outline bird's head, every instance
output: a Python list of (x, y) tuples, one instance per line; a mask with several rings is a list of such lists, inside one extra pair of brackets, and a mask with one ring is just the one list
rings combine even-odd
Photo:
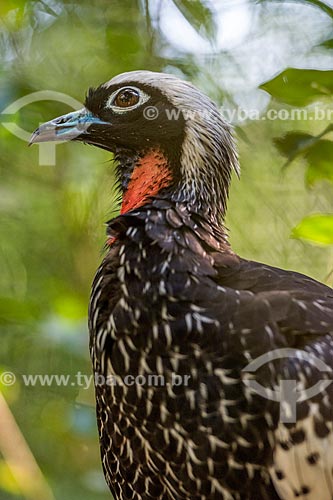
[(212, 101), (191, 84), (171, 75), (146, 71), (134, 71), (121, 74), (95, 89), (90, 89), (87, 95), (84, 108), (52, 120), (40, 126), (33, 134), (31, 142), (75, 140), (94, 145), (114, 153), (119, 165), (118, 171), (123, 192), (122, 213), (145, 204), (153, 195), (166, 196), (177, 202), (182, 202), (208, 213), (215, 218), (224, 214), (232, 169), (238, 172), (238, 162), (230, 127), (225, 121)]

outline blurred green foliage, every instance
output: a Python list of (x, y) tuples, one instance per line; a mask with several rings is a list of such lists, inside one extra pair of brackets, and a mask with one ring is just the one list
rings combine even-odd
[(317, 214), (319, 215), (312, 215), (304, 218), (301, 223), (297, 225), (294, 229), (292, 234), (296, 238), (302, 238), (319, 243), (333, 245), (333, 215)]
[(302, 69), (289, 68), (259, 87), (269, 92), (275, 98), (285, 103), (295, 106), (303, 106), (323, 96), (332, 95), (333, 91), (333, 71), (325, 71)]
[[(241, 182), (233, 181), (228, 219), (233, 248), (244, 256), (307, 273), (323, 281), (332, 271), (333, 156), (331, 119), (316, 120), (313, 105), (325, 110), (332, 102), (332, 68), (324, 66), (332, 49), (331, 26), (333, 9), (327, 3), (318, 1), (273, 2), (269, 0), (231, 2), (187, 0), (30, 0), (9, 0), (0, 4), (0, 112), (18, 99), (40, 90), (59, 91), (81, 101), (88, 87), (97, 85), (118, 73), (138, 68), (173, 72), (191, 80), (218, 102), (233, 110), (239, 104), (252, 109), (257, 102), (261, 114), (255, 120), (235, 121), (243, 173)], [(21, 374), (70, 374), (73, 382), (76, 373), (91, 374), (86, 321), (90, 284), (101, 257), (104, 235), (103, 225), (117, 210), (112, 158), (106, 152), (74, 143), (56, 146), (56, 166), (39, 166), (39, 147), (31, 148), (0, 123), (1, 176), (0, 195), (0, 252), (1, 274), (0, 315), (1, 333), (0, 372), (14, 371), (18, 381), (12, 386), (3, 386), (2, 390), (21, 431), (57, 500), (101, 500), (110, 498), (101, 473), (94, 410), (93, 392), (75, 384), (66, 386), (24, 386)], [(0, 115), (2, 123), (10, 121), (31, 132), (40, 123), (71, 110), (62, 102), (44, 101), (27, 104), (14, 115)], [(29, 498), (11, 471), (0, 448), (0, 500), (19, 500)], [(288, 25), (286, 10), (311, 20), (311, 36), (295, 49), (296, 38), (303, 38)], [(268, 120), (264, 118), (266, 109), (292, 109), (296, 106), (306, 107), (308, 119), (292, 120)], [(228, 23), (234, 8), (244, 10), (251, 26), (234, 43)], [(281, 38), (294, 56), (285, 67), (276, 51)], [(310, 67), (287, 68), (293, 60), (304, 61), (309, 56)], [(325, 247), (305, 244), (304, 240), (325, 244)], [(229, 28), (231, 43), (222, 41)], [(236, 12), (233, 30), (240, 30)], [(184, 33), (189, 33), (193, 39), (192, 49)], [(271, 20), (284, 19), (279, 29)]]

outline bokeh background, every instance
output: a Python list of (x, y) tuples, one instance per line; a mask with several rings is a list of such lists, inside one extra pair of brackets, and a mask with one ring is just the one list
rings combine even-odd
[[(42, 122), (72, 110), (65, 102), (46, 99), (34, 101), (30, 95), (37, 91), (60, 92), (81, 102), (89, 86), (96, 86), (120, 72), (136, 69), (147, 69), (174, 73), (192, 81), (218, 102), (235, 127), (242, 168), (241, 181), (234, 178), (227, 221), (234, 249), (243, 256), (285, 268), (292, 268), (332, 285), (333, 253), (333, 104), (333, 2), (316, 0), (298, 1), (206, 0), (2, 0), (0, 4), (0, 209), (1, 215), (0, 238), (0, 326), (0, 500), (105, 500), (109, 498), (100, 467), (92, 387), (87, 389), (75, 383), (75, 373), (91, 375), (86, 320), (90, 284), (101, 257), (105, 230), (103, 224), (115, 213), (114, 168), (110, 154), (81, 144), (62, 144), (53, 149), (28, 148), (17, 130), (31, 132)], [(26, 386), (22, 375), (64, 374), (72, 377), (68, 386), (58, 384)], [(307, 115), (288, 120), (291, 110), (305, 110)], [(274, 120), (266, 119), (270, 109), (281, 117)], [(15, 373), (16, 383), (11, 380), (7, 372)], [(318, 109), (326, 111), (318, 118)]]

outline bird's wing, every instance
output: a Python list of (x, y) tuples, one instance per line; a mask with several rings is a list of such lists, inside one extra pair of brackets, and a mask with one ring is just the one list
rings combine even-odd
[[(273, 455), (273, 463), (270, 469), (271, 478), (280, 497), (286, 499), (298, 497), (312, 499), (331, 500), (333, 495), (333, 384), (321, 386), (313, 395), (307, 392), (317, 384), (332, 381), (333, 361), (333, 289), (299, 273), (286, 271), (258, 263), (240, 259), (220, 256), (216, 258), (218, 273), (218, 283), (222, 286), (241, 291), (248, 291), (256, 295), (252, 308), (264, 302), (271, 312), (276, 335), (281, 335), (286, 347), (295, 349), (296, 355), (287, 358), (278, 365), (278, 379), (288, 379), (297, 381), (299, 391), (305, 394), (303, 402), (297, 401), (296, 422), (285, 423), (280, 421), (275, 433), (276, 443)], [(243, 317), (245, 312), (238, 308), (237, 317)]]
[(274, 318), (281, 331), (286, 335), (288, 346), (293, 347), (301, 347), (316, 338), (312, 336), (328, 333), (333, 333), (333, 289), (319, 282), (299, 273), (284, 270), (259, 263), (242, 259), (234, 259), (230, 266), (230, 257), (227, 257), (227, 263), (222, 255), (216, 259), (218, 272), (217, 280), (220, 285), (241, 291), (249, 291), (256, 295), (257, 301), (264, 301), (271, 309)]

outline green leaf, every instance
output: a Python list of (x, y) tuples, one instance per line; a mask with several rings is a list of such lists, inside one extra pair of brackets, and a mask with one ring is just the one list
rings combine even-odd
[(290, 132), (281, 137), (275, 138), (274, 137), (273, 141), (275, 145), (278, 150), (283, 156), (287, 157), (287, 164), (289, 164), (294, 158), (308, 149), (317, 139), (316, 137), (310, 134), (299, 132)]
[(326, 40), (318, 45), (320, 46), (318, 47), (323, 47), (329, 49), (333, 49), (333, 38)]
[(273, 139), (274, 144), (281, 154), (288, 159), (284, 167), (288, 166), (297, 156), (303, 155), (307, 163), (306, 180), (307, 185), (312, 187), (316, 181), (325, 179), (333, 182), (333, 142), (329, 140), (320, 139), (332, 130), (333, 124), (331, 124), (321, 133), (317, 136), (300, 132), (290, 132), (281, 137)]
[(308, 164), (308, 167), (306, 173), (306, 181), (309, 186), (313, 186), (315, 182), (325, 179), (333, 182), (333, 142), (328, 140), (319, 140), (304, 154)]
[(304, 106), (317, 99), (324, 96), (331, 96), (333, 93), (333, 71), (288, 68), (272, 79), (262, 84), (260, 88), (268, 92), (274, 98), (285, 103), (295, 106)]
[(310, 241), (317, 244), (326, 245), (333, 245), (333, 214), (317, 214), (305, 217), (292, 231), (292, 237), (298, 239), (302, 239)]
[(202, 36), (203, 36), (209, 40), (214, 40), (216, 36), (217, 27), (212, 10), (209, 8), (207, 2), (196, 0), (173, 0), (174, 3), (179, 10), (193, 28)]

